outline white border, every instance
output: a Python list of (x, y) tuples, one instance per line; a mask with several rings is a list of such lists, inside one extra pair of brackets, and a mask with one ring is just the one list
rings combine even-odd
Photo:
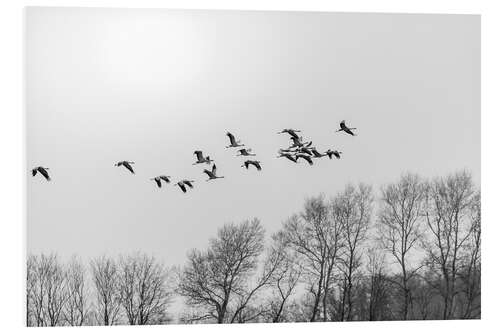
[[(27, 1), (3, 0), (0, 4), (0, 169), (2, 176), (0, 187), (0, 323), (5, 332), (15, 329), (24, 330), (24, 272), (25, 224), (24, 199), (26, 171), (24, 147), (23, 76), (23, 6), (58, 6), (209, 9), (319, 11), (426, 13), (482, 14), (482, 153), (483, 249), (482, 321), (455, 321), (354, 323), (304, 324), (253, 324), (238, 325), (237, 329), (243, 332), (258, 330), (299, 332), (312, 329), (316, 331), (348, 330), (355, 332), (376, 332), (469, 331), (474, 330), (493, 331), (500, 301), (499, 288), (500, 264), (499, 256), (500, 218), (493, 208), (499, 202), (495, 189), (500, 185), (498, 176), (500, 151), (495, 143), (500, 142), (498, 126), (500, 105), (498, 96), (500, 92), (499, 76), (500, 48), (500, 13), (498, 1), (422, 0), (405, 1), (397, 0), (353, 0), (341, 2), (324, 0), (250, 0), (246, 1), (226, 0), (186, 0), (182, 1), (156, 0), (86, 0), (39, 0)], [(147, 327), (148, 331), (192, 332), (201, 330), (210, 332), (235, 330), (235, 326), (223, 325), (179, 326)], [(131, 331), (138, 328), (121, 326), (110, 329), (114, 331)], [(81, 330), (109, 331), (109, 328), (94, 327)], [(58, 332), (66, 332), (72, 328), (60, 328)]]

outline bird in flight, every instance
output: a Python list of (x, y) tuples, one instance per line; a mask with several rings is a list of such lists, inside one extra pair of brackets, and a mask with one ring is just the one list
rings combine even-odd
[(331, 160), (333, 155), (334, 156), (338, 159), (340, 159), (342, 152), (338, 151), (339, 150), (335, 150), (331, 151), (333, 150), (328, 149), (325, 153)]
[(353, 136), (357, 135), (355, 134), (351, 131), (357, 129), (355, 128), (350, 128), (345, 124), (345, 120), (342, 120), (340, 124), (340, 130), (339, 128), (336, 132), (344, 131), (345, 132)]
[(48, 182), (49, 180), (50, 182), (51, 178), (48, 173), (48, 172), (46, 171), (50, 169), (45, 167), (39, 166), (33, 169), (32, 170), (32, 176), (34, 176), (38, 173), (37, 172), (41, 174)]
[(298, 139), (300, 137), (295, 133), (300, 132), (301, 132), (301, 130), (289, 129), (284, 129), (280, 132), (278, 132), (278, 134), (287, 133), (293, 137)]
[(162, 175), (160, 176), (156, 176), (158, 177), (151, 178), (151, 180), (154, 180), (159, 188), (161, 188), (162, 184), (161, 182), (162, 180), (167, 183), (170, 183), (170, 176), (166, 176)]
[(246, 148), (238, 150), (239, 154), (236, 155), (238, 156), (256, 156), (256, 154), (252, 154), (251, 151), (253, 150), (249, 148)]
[(131, 165), (131, 164), (135, 164), (135, 162), (127, 161), (121, 161), (115, 164), (115, 166), (120, 167), (118, 166), (123, 166), (129, 170), (132, 174), (136, 174), (135, 173)]
[(179, 186), (180, 190), (181, 189), (185, 194), (187, 190), (186, 188), (186, 185), (191, 188), (193, 188), (193, 184), (191, 184), (195, 181), (191, 180), (182, 180), (173, 185), (175, 186)]
[(245, 167), (248, 171), (249, 165), (253, 165), (259, 171), (263, 170), (262, 169), (260, 163), (260, 161), (250, 160), (248, 160), (244, 162), (244, 164), (240, 167)]
[(225, 147), (227, 148), (236, 147), (241, 147), (245, 145), (240, 143), (242, 142), (238, 140), (237, 141), (233, 134), (229, 132), (228, 132), (225, 134), (229, 137), (230, 143), (230, 145)]
[(308, 165), (313, 165), (313, 162), (311, 156), (310, 156), (306, 154), (300, 153), (301, 154), (296, 154), (296, 159), (299, 160), (297, 159), (301, 158), (305, 160), (310, 164)]
[(212, 162), (214, 162), (214, 160), (211, 160), (209, 156), (204, 157), (202, 151), (198, 150), (194, 151), (194, 153), (196, 156), (197, 160), (193, 165), (197, 164), (201, 164), (204, 163), (209, 164)]
[(289, 153), (284, 151), (285, 150), (281, 150), (277, 153), (279, 154), (278, 158), (283, 157), (284, 157), (291, 161), (295, 163), (297, 163), (297, 160), (295, 156)]
[(209, 176), (209, 180), (208, 178), (207, 181), (216, 179), (220, 178), (224, 178), (224, 176), (217, 176), (216, 173), (217, 169), (215, 163), (212, 167), (212, 170), (203, 169), (205, 170), (203, 172)]

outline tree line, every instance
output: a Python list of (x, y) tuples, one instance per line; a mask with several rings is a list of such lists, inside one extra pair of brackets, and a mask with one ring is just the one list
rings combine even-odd
[(181, 297), (185, 306), (176, 320), (181, 323), (235, 323), (258, 322), (414, 320), (439, 319), (466, 319), (481, 318), (481, 285), (480, 228), (481, 214), (480, 189), (475, 186), (469, 173), (462, 171), (445, 176), (427, 180), (415, 174), (406, 173), (396, 182), (382, 186), (377, 193), (368, 184), (347, 185), (344, 190), (329, 198), (324, 195), (308, 198), (299, 212), (289, 217), (279, 230), (266, 239), (265, 230), (258, 219), (226, 224), (219, 228), (206, 249), (193, 249), (188, 253), (186, 263), (181, 267), (167, 267), (153, 256), (137, 253), (116, 258), (101, 256), (85, 264), (75, 256), (63, 264), (55, 254), (28, 255), (27, 264), (27, 326), (94, 325), (150, 325), (171, 323), (175, 318), (170, 306), (175, 297)]

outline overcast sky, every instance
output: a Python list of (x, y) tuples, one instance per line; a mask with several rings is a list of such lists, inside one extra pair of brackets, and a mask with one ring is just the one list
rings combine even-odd
[[(287, 217), (301, 209), (305, 198), (322, 192), (330, 197), (350, 182), (366, 182), (377, 187), (398, 178), (406, 170), (433, 177), (466, 168), (471, 171), (477, 184), (480, 180), (480, 16), (461, 15), (426, 15), (154, 10), (29, 8), (26, 12), (27, 166), (48, 166), (54, 181), (28, 175), (27, 247), (29, 252), (56, 252), (65, 257), (75, 253), (84, 257), (141, 250), (161, 257), (168, 264), (183, 264), (188, 249), (205, 247), (209, 239), (223, 223), (259, 217), (269, 234), (277, 230)], [(320, 159), (313, 167), (276, 158), (277, 150), (289, 144), (288, 136), (276, 132), (287, 127), (302, 129), (304, 138), (311, 139), (320, 150), (338, 149), (344, 152), (341, 160)], [(231, 131), (257, 154), (263, 168), (262, 172), (240, 168), (244, 158), (236, 157), (236, 150), (227, 148), (226, 131)], [(206, 183), (202, 165), (194, 166), (194, 150), (201, 149), (217, 161), (218, 173), (226, 178)], [(185, 194), (170, 184), (159, 190), (149, 178), (163, 173), (175, 179), (195, 179), (195, 188)], [(356, 137), (334, 132), (342, 118), (359, 131)], [(113, 164), (120, 160), (135, 161), (136, 176)]]

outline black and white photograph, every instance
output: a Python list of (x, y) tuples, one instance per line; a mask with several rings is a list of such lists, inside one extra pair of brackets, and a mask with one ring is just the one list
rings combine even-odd
[(23, 175), (26, 187), (25, 326), (171, 325), (329, 322), (329, 327), (336, 330), (336, 322), (375, 321), (481, 320), (481, 15), (472, 14), (382, 13), (50, 7), (25, 7), (24, 12), (26, 170)]

